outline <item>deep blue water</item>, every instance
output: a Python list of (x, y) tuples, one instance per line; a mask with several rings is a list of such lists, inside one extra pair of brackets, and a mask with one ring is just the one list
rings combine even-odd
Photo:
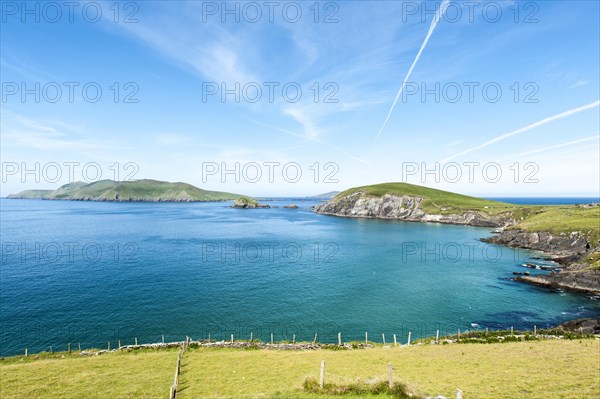
[(511, 281), (512, 272), (534, 271), (520, 266), (525, 262), (540, 262), (538, 253), (484, 244), (478, 239), (490, 235), (490, 229), (444, 225), (340, 218), (313, 214), (309, 208), (318, 201), (280, 199), (267, 202), (277, 207), (294, 201), (301, 209), (232, 210), (227, 203), (188, 204), (108, 203), (1, 199), (2, 265), (0, 269), (0, 356), (48, 349), (65, 350), (69, 342), (91, 347), (132, 343), (136, 336), (140, 342), (158, 342), (164, 333), (166, 340), (182, 340), (187, 334), (196, 340), (211, 335), (212, 339), (254, 337), (268, 341), (272, 332), (275, 339), (312, 339), (317, 332), (319, 341), (335, 341), (339, 331), (345, 340), (362, 339), (366, 330), (373, 339), (398, 333), (404, 342), (408, 330), (416, 337), (433, 335), (438, 328), (444, 332), (481, 328), (549, 326), (570, 319), (600, 313), (600, 303), (583, 295), (556, 292)]

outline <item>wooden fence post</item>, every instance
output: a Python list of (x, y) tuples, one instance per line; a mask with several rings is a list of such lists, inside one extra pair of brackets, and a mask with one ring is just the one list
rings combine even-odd
[(253, 342), (253, 332), (251, 332), (250, 337), (250, 342)]
[(28, 357), (28, 350), (29, 349), (25, 348), (25, 357)]
[(81, 346), (79, 342), (78, 345), (78, 351), (81, 352)]
[(136, 336), (135, 339), (135, 346), (138, 346), (138, 340)]
[(325, 369), (325, 361), (323, 360), (321, 361), (320, 370), (320, 377), (319, 384), (320, 388), (322, 388), (324, 387)]
[(341, 332), (338, 332), (338, 345), (341, 346), (342, 344), (341, 336)]
[(407, 346), (410, 346), (411, 344), (411, 334), (413, 333), (409, 332), (408, 335), (408, 339)]
[(386, 343), (385, 338), (385, 334), (382, 333), (382, 340), (384, 346)]
[(394, 346), (395, 347), (397, 347), (397, 339), (396, 334), (393, 334)]
[(162, 344), (166, 343), (165, 342), (164, 334), (162, 334)]
[(315, 333), (314, 340), (313, 339), (313, 343), (314, 345), (317, 341), (317, 337), (318, 333)]
[(369, 333), (365, 332), (365, 344), (368, 344), (368, 334)]
[(293, 334), (293, 336), (292, 343), (295, 344), (295, 334)]
[(71, 351), (71, 343), (68, 343), (68, 352), (70, 355)]
[(534, 336), (537, 336), (537, 327), (538, 326), (534, 325)]
[(118, 343), (118, 349), (121, 350), (121, 342), (119, 338)]
[(393, 389), (393, 369), (392, 364), (390, 361), (388, 364), (388, 385), (390, 389)]
[(235, 335), (231, 334), (231, 343), (235, 342), (234, 341), (234, 336)]
[(439, 342), (439, 330), (436, 330), (436, 343)]

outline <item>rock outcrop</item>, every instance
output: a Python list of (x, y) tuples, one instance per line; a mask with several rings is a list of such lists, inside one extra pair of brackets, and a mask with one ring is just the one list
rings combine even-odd
[(515, 280), (552, 288), (559, 288), (576, 291), (600, 294), (600, 269), (590, 269), (590, 265), (586, 260), (593, 252), (600, 252), (600, 246), (596, 243), (589, 242), (586, 236), (580, 232), (575, 232), (559, 234), (553, 234), (549, 232), (533, 232), (514, 229), (508, 229), (493, 237), (481, 240), (485, 242), (520, 248), (531, 249), (545, 252), (553, 260), (565, 266), (564, 270), (552, 274), (532, 276), (521, 276)]
[(241, 197), (243, 198), (238, 198), (235, 202), (231, 207), (232, 208), (250, 209), (265, 208), (270, 208), (270, 206), (268, 205), (262, 204), (256, 201), (249, 198), (247, 198)]
[(503, 227), (514, 224), (514, 220), (505, 216), (494, 217), (477, 211), (466, 211), (460, 214), (428, 214), (420, 206), (424, 199), (416, 196), (396, 195), (386, 194), (380, 197), (367, 195), (364, 191), (357, 191), (341, 198), (337, 197), (326, 203), (314, 207), (315, 212), (322, 214), (348, 217), (367, 218), (390, 219), (419, 222), (429, 222), (486, 227)]

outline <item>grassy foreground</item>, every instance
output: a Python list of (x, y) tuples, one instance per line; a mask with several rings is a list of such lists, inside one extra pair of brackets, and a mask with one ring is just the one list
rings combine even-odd
[[(422, 395), (444, 395), (453, 399), (457, 387), (464, 391), (464, 398), (595, 398), (600, 388), (600, 340), (584, 339), (494, 344), (458, 345), (427, 345), (398, 348), (377, 347), (372, 349), (344, 351), (340, 350), (290, 351), (191, 348), (185, 353), (177, 398), (300, 398), (357, 397), (352, 395), (336, 396), (304, 392), (303, 385), (306, 380), (318, 379), (321, 359), (326, 361), (326, 383), (344, 385), (386, 379), (388, 362), (392, 362), (395, 380), (406, 383), (415, 393)], [(106, 354), (93, 357), (80, 357), (76, 354), (37, 359), (10, 358), (0, 361), (0, 398), (165, 398), (168, 394), (176, 362), (177, 350), (139, 351)], [(379, 398), (391, 397), (384, 394)]]

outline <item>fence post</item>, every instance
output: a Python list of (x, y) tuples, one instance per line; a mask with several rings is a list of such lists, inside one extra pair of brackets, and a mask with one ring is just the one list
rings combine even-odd
[(120, 351), (121, 347), (121, 342), (119, 338), (118, 343), (118, 348)]
[(323, 388), (324, 384), (325, 372), (325, 361), (323, 360), (321, 361), (320, 370), (320, 377), (319, 384), (320, 388)]
[(25, 357), (28, 357), (28, 350), (29, 349), (25, 348)]
[(271, 333), (270, 336), (271, 339), (270, 342), (272, 345), (274, 342), (273, 333)]
[(317, 334), (319, 333), (315, 333), (314, 340), (313, 339), (313, 343), (314, 345), (317, 341)]
[(235, 342), (234, 341), (234, 336), (235, 335), (231, 334), (231, 343)]
[(135, 346), (139, 345), (138, 344), (138, 341), (136, 336), (135, 338)]
[(81, 352), (81, 346), (79, 342), (78, 345), (78, 351)]
[(411, 334), (413, 333), (409, 332), (408, 335), (408, 341), (407, 346), (410, 346), (411, 344)]
[(165, 342), (164, 334), (162, 334), (162, 344), (166, 343)]
[(440, 342), (439, 341), (439, 330), (436, 330), (436, 343)]
[(70, 355), (71, 351), (71, 343), (68, 343), (68, 352)]
[(341, 336), (341, 332), (338, 332), (338, 345), (341, 346), (342, 344)]
[(534, 336), (537, 336), (537, 327), (538, 326), (534, 325)]
[(208, 343), (212, 342), (211, 341), (211, 335), (209, 332), (208, 337)]
[(250, 342), (253, 342), (253, 332), (251, 332), (250, 337)]
[(511, 326), (511, 336), (515, 335), (514, 334), (514, 328), (515, 327)]
[(393, 369), (392, 364), (390, 361), (388, 364), (388, 384), (390, 389), (393, 389)]
[(395, 347), (397, 347), (397, 341), (396, 334), (393, 334), (394, 346)]
[(369, 333), (365, 332), (365, 344), (368, 344), (368, 334)]
[(385, 338), (385, 334), (382, 333), (382, 340), (384, 346), (386, 343)]
[(295, 344), (295, 334), (293, 334), (293, 336), (292, 343)]
[(107, 348), (108, 351), (110, 351), (110, 341), (108, 341)]

